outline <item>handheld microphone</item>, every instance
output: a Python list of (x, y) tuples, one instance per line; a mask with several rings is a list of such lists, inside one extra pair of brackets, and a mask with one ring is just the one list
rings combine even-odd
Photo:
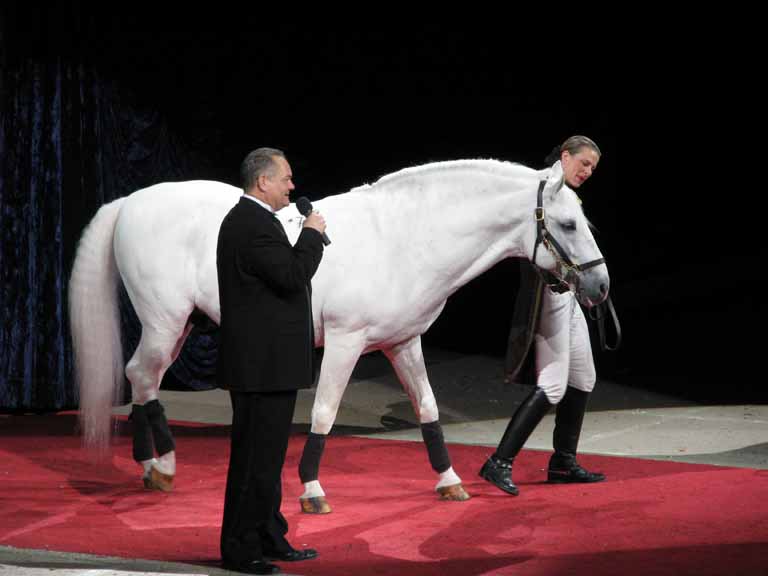
[[(313, 209), (312, 205), (309, 199), (305, 197), (299, 197), (296, 201), (296, 206), (299, 212), (305, 217), (309, 216)], [(327, 235), (322, 231), (322, 241), (325, 246), (329, 245), (331, 242)]]

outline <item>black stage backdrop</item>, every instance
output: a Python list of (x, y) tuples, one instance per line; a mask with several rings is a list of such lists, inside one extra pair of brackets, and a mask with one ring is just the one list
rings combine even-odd
[[(264, 145), (285, 149), (294, 169), (298, 192), (315, 200), (372, 181), (389, 172), (431, 161), (465, 158), (498, 158), (540, 167), (553, 146), (575, 132), (591, 136), (604, 150), (599, 169), (581, 194), (611, 271), (613, 299), (622, 320), (624, 346), (617, 354), (596, 353), (600, 376), (642, 387), (720, 402), (766, 400), (766, 393), (753, 380), (749, 359), (757, 354), (757, 343), (744, 337), (745, 318), (758, 317), (758, 298), (749, 290), (732, 291), (726, 299), (710, 275), (725, 263), (710, 259), (706, 272), (685, 253), (702, 253), (702, 244), (680, 230), (693, 217), (676, 212), (670, 199), (681, 194), (659, 152), (675, 132), (676, 103), (662, 89), (632, 81), (634, 72), (605, 58), (605, 51), (621, 51), (617, 33), (565, 44), (548, 41), (551, 31), (522, 40), (499, 22), (448, 24), (361, 23), (344, 27), (298, 25), (252, 11), (228, 12), (225, 8), (205, 14), (143, 12), (117, 13), (75, 5), (44, 8), (10, 4), (0, 9), (0, 410), (21, 412), (57, 410), (76, 407), (66, 312), (66, 286), (77, 238), (101, 204), (159, 181), (210, 178), (237, 185), (238, 163), (249, 150)], [(502, 355), (517, 285), (517, 264), (505, 261), (455, 294), (425, 338), (425, 344), (471, 353)], [(195, 331), (163, 386), (203, 388), (215, 385), (216, 333)], [(124, 297), (125, 349), (135, 347), (139, 328)]]

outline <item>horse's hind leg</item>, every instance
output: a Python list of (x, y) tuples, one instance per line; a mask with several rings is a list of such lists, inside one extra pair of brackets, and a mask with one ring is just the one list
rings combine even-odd
[(383, 351), (392, 364), (399, 379), (408, 394), (420, 423), (422, 436), (426, 445), (431, 466), (440, 475), (435, 489), (440, 494), (441, 499), (462, 501), (470, 498), (469, 494), (464, 490), (459, 477), (453, 470), (444, 440), (436, 401), (428, 379), (422, 350), (420, 337), (417, 336), (394, 347)]
[[(132, 386), (133, 405), (131, 415), (133, 426), (133, 458), (144, 467), (144, 483), (146, 487), (167, 491), (171, 489), (176, 467), (175, 458), (175, 443), (166, 419), (163, 408), (158, 399), (159, 386), (165, 372), (178, 355), (184, 342), (192, 327), (190, 323), (177, 334), (173, 331), (161, 332), (148, 328), (143, 329), (140, 342), (133, 356), (126, 366), (126, 375)], [(159, 458), (153, 458), (156, 450)]]
[(364, 347), (364, 339), (362, 335), (344, 333), (337, 335), (326, 332), (325, 337), (325, 347), (318, 384), (313, 405), (311, 430), (303, 451), (299, 467), (299, 476), (306, 489), (300, 498), (302, 511), (306, 513), (324, 514), (332, 511), (318, 479), (320, 462), (324, 450), (326, 438), (334, 423), (343, 394), (355, 365)]

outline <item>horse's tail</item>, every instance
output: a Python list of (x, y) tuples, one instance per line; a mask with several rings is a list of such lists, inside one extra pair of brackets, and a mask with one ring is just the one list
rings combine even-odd
[(98, 450), (102, 454), (108, 450), (111, 431), (111, 411), (116, 399), (122, 400), (123, 375), (123, 361), (118, 300), (118, 283), (119, 275), (114, 254), (113, 243), (115, 226), (124, 197), (101, 207), (83, 232), (78, 245), (69, 282), (69, 304), (70, 326), (74, 353), (75, 377), (79, 392), (80, 421), (85, 447)]

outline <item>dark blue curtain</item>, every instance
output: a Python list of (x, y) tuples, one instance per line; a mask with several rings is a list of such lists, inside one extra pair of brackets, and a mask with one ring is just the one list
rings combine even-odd
[[(66, 288), (77, 239), (89, 220), (101, 204), (158, 181), (187, 179), (200, 173), (201, 162), (185, 143), (170, 131), (159, 113), (136, 106), (129, 94), (85, 65), (59, 58), (34, 60), (1, 61), (0, 76), (0, 310), (0, 411), (47, 411), (75, 408), (78, 400), (72, 377), (72, 364), (66, 308)], [(215, 332), (201, 333), (196, 330), (187, 349), (167, 377), (170, 386), (205, 388), (213, 386), (213, 367), (215, 363)], [(123, 293), (123, 310), (126, 358), (130, 357), (141, 330)]]

